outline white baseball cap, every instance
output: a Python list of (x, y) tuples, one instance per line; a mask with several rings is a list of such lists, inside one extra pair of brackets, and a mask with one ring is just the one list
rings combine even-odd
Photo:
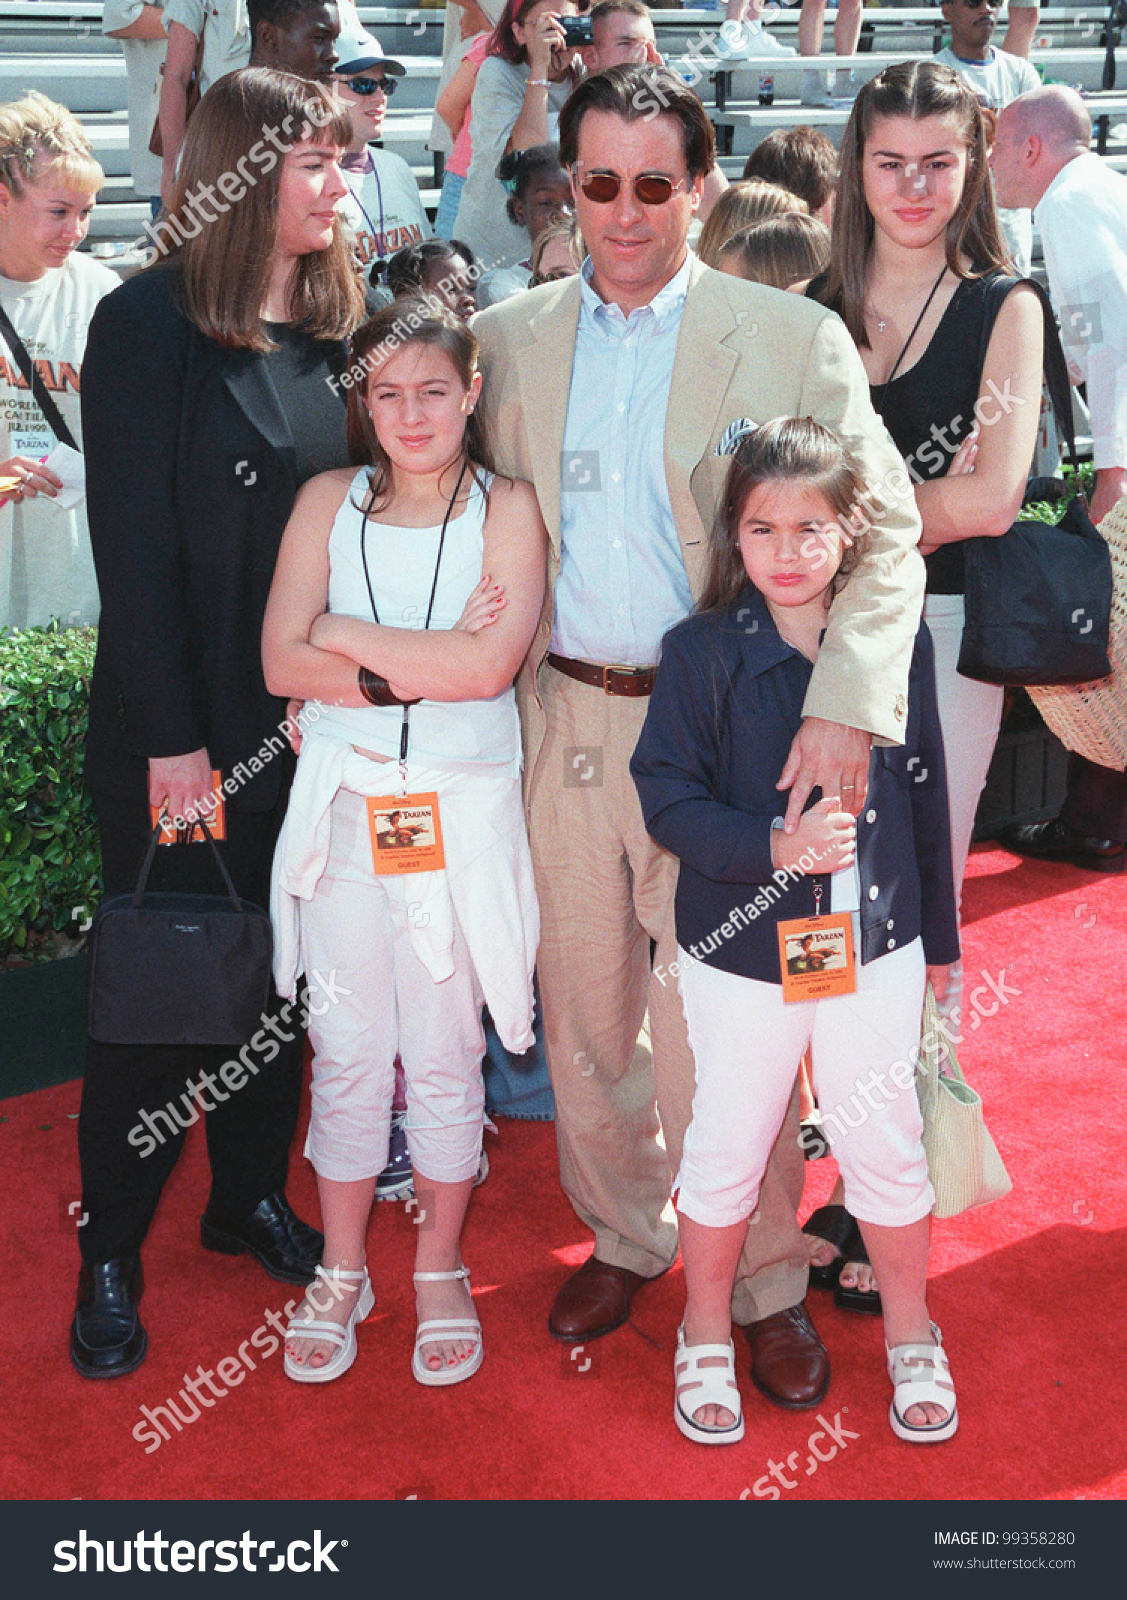
[(405, 76), (405, 69), (401, 63), (386, 57), (378, 40), (375, 36), (364, 28), (354, 12), (342, 25), (341, 31), (335, 43), (338, 59), (333, 73), (339, 77), (349, 77), (358, 75), (378, 65), (384, 72), (397, 76)]

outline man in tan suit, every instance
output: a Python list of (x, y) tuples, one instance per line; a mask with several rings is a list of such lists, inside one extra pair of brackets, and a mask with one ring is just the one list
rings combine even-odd
[[(779, 782), (790, 791), (786, 825), (792, 829), (814, 784), (858, 813), (864, 801), (871, 739), (899, 743), (905, 723), (908, 668), (925, 586), (914, 497), (902, 463), (871, 407), (866, 376), (843, 324), (814, 303), (708, 270), (687, 252), (686, 237), (715, 148), (701, 101), (671, 72), (630, 65), (585, 80), (560, 115), (561, 157), (572, 172), (578, 219), (591, 256), (581, 277), (542, 287), (483, 313), (473, 324), (482, 348), (485, 407), (501, 470), (534, 482), (551, 540), (546, 608), (518, 684), (526, 746), (526, 801), (542, 919), (539, 972), (563, 1186), (580, 1218), (595, 1232), (595, 1253), (559, 1290), (548, 1324), (555, 1336), (581, 1343), (625, 1322), (635, 1291), (674, 1262), (678, 1245), (670, 1192), (690, 1114), (695, 1074), (671, 963), (677, 955), (672, 910), (678, 863), (648, 838), (627, 765), (643, 721), (662, 634), (691, 609), (703, 578), (706, 545), (729, 462), (717, 449), (733, 422), (808, 414), (837, 431), (857, 454), (879, 500), (849, 583), (836, 601), (805, 705), (806, 717)], [(808, 1256), (795, 1218), (803, 1177), (795, 1100), (767, 1172), (733, 1297), (733, 1318), (748, 1330), (755, 1384), (785, 1406), (818, 1404), (829, 1382), (826, 1354), (804, 1310)]]

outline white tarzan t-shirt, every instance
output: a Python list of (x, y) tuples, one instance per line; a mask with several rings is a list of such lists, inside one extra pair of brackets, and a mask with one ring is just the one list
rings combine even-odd
[(395, 153), (369, 145), (370, 164), (365, 171), (342, 169), (350, 192), (340, 201), (339, 210), (355, 240), (355, 247), (366, 277), (374, 261), (388, 259), (398, 251), (419, 240), (434, 236), (417, 183), (407, 162)]
[[(19, 628), (43, 625), (55, 617), (67, 625), (93, 624), (98, 620), (99, 602), (84, 501), (71, 510), (61, 510), (45, 495), (21, 502), (7, 501), (0, 509), (0, 626)], [(0, 301), (79, 447), (82, 441), (80, 409), (81, 369), (90, 321), (99, 299), (119, 286), (118, 276), (97, 262), (76, 252), (60, 267), (27, 284), (0, 276)], [(0, 333), (0, 462), (18, 454), (38, 460), (50, 454), (57, 441)]]

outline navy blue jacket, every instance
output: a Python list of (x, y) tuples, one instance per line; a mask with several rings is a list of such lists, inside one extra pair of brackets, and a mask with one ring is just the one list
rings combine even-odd
[[(775, 877), (770, 848), (771, 821), (785, 812), (787, 796), (774, 788), (801, 719), (812, 663), (779, 635), (763, 597), (750, 585), (726, 610), (690, 617), (666, 634), (649, 710), (631, 765), (649, 833), (682, 862), (675, 899), (678, 943), (688, 951), (705, 940), (700, 959), (723, 970), (764, 981), (781, 982), (776, 924), (815, 913), (815, 883), (823, 885), (822, 913), (830, 912), (830, 876)], [(922, 936), (928, 964), (948, 964), (959, 956), (944, 756), (936, 703), (932, 640), (921, 623), (911, 666), (904, 746), (872, 750), (866, 806), (857, 821), (863, 964)]]

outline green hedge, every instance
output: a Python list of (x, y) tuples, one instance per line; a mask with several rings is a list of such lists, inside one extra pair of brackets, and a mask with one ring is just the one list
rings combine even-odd
[(96, 822), (82, 779), (89, 682), (97, 637), (95, 628), (63, 628), (53, 625), (14, 632), (0, 629), (0, 959), (18, 950), (45, 959), (57, 953), (53, 934), (68, 928), (73, 934), (100, 898), (100, 862)]

